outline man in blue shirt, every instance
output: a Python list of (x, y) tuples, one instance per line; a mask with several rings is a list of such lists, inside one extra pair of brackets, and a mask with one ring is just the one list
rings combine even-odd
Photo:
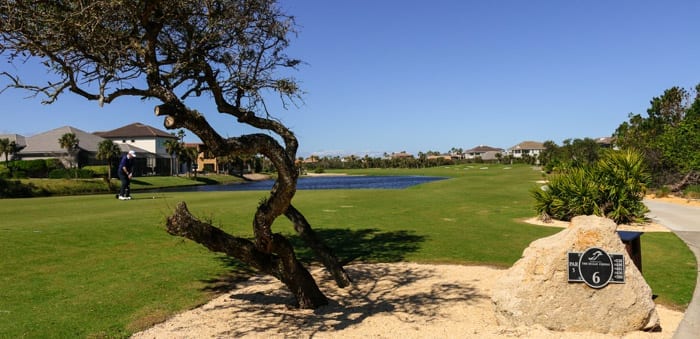
[(137, 154), (132, 150), (131, 150), (121, 158), (119, 165), (119, 169), (118, 173), (121, 183), (121, 185), (118, 197), (119, 200), (131, 200), (130, 191), (130, 182), (133, 175), (133, 160)]

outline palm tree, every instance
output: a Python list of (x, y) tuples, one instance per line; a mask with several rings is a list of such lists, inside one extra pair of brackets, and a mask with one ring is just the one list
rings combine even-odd
[(6, 167), (8, 167), (9, 159), (9, 155), (12, 151), (10, 147), (10, 140), (7, 138), (1, 138), (0, 141), (0, 154), (4, 154), (5, 156), (5, 161)]
[(102, 160), (106, 160), (108, 165), (108, 181), (111, 181), (112, 160), (116, 159), (120, 155), (120, 150), (118, 145), (114, 144), (112, 140), (106, 139), (98, 144), (98, 150), (96, 156), (97, 159)]
[(13, 158), (9, 155), (14, 155), (18, 153), (21, 148), (17, 145), (16, 141), (11, 141), (10, 142), (8, 138), (0, 139), (0, 154), (5, 154), (5, 164), (6, 168), (10, 170), (10, 178), (13, 174), (13, 167), (10, 166), (9, 161)]
[[(64, 149), (68, 152), (69, 158), (68, 160), (72, 169), (73, 165), (73, 161), (75, 160), (78, 150), (79, 140), (74, 133), (66, 133), (61, 136), (58, 140), (60, 147)], [(78, 174), (76, 169), (75, 175), (77, 179)]]
[(169, 139), (164, 142), (164, 146), (167, 153), (170, 155), (171, 161), (170, 175), (172, 176), (173, 174), (174, 167), (175, 167), (173, 163), (174, 156), (175, 154), (179, 154), (181, 149), (181, 143), (174, 139)]
[[(179, 156), (181, 161), (185, 162), (187, 165), (187, 169), (188, 177), (189, 177), (193, 162), (195, 164), (198, 156), (198, 153), (196, 148), (186, 147), (182, 147), (180, 150)], [(195, 172), (195, 179), (196, 177), (196, 170)]]

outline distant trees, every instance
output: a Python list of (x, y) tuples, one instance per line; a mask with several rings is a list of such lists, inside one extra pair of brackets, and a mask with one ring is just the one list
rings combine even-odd
[(545, 148), (539, 155), (539, 160), (544, 169), (548, 173), (573, 167), (586, 167), (592, 165), (599, 159), (601, 148), (599, 144), (594, 140), (590, 138), (582, 139), (567, 139), (563, 141), (563, 145), (559, 146), (554, 142), (550, 140), (543, 143)]
[(652, 175), (652, 184), (658, 187), (667, 185), (677, 191), (682, 190), (685, 186), (698, 183), (700, 176), (700, 84), (692, 90), (688, 90), (678, 87), (673, 87), (664, 91), (662, 95), (652, 99), (645, 115), (637, 114), (630, 114), (628, 121), (622, 123), (616, 130), (614, 134), (616, 144), (622, 148), (633, 148), (640, 151)]
[(20, 148), (15, 141), (12, 141), (8, 138), (0, 138), (0, 154), (4, 155), (5, 168), (7, 172), (7, 176), (12, 177), (13, 175), (13, 168), (10, 164), (11, 156), (17, 153), (20, 149)]
[(369, 168), (422, 168), (449, 165), (457, 163), (454, 160), (441, 157), (431, 157), (425, 153), (419, 152), (418, 157), (392, 157), (388, 155), (385, 157), (371, 157), (367, 155), (361, 157), (355, 156), (348, 156), (344, 157), (338, 156), (326, 156), (322, 157), (314, 156), (309, 157), (308, 161), (303, 163), (305, 170), (328, 169), (346, 169)]
[(653, 98), (645, 116), (631, 113), (628, 121), (622, 123), (614, 132), (614, 144), (622, 151), (604, 150), (592, 139), (566, 140), (561, 148), (551, 141), (545, 142), (545, 149), (540, 155), (540, 160), (550, 175), (546, 186), (531, 192), (536, 201), (536, 210), (545, 217), (567, 220), (576, 215), (593, 214), (609, 217), (619, 223), (634, 221), (643, 217), (646, 209), (641, 202), (647, 186), (660, 187), (666, 185), (674, 192), (679, 192), (689, 185), (697, 185), (700, 181), (700, 84), (691, 91), (676, 86), (667, 90), (661, 96)]
[(305, 161), (302, 157), (300, 161), (304, 169), (312, 171), (320, 168), (325, 169), (343, 169), (366, 168), (422, 168), (453, 165), (457, 164), (484, 163), (502, 163), (504, 162), (534, 164), (537, 160), (534, 156), (525, 155), (521, 158), (516, 158), (509, 154), (505, 154), (500, 152), (495, 153), (493, 159), (484, 159), (480, 157), (465, 159), (461, 148), (453, 148), (447, 153), (430, 150), (426, 152), (419, 151), (416, 157), (412, 156), (405, 152), (395, 153), (385, 153), (381, 156), (371, 156), (367, 154), (360, 156), (351, 155), (347, 156), (323, 156), (311, 155)]
[(170, 156), (170, 173), (171, 177), (174, 174), (179, 174), (179, 171), (178, 171), (174, 173), (175, 164), (174, 161), (176, 159), (175, 155), (179, 154), (182, 148), (181, 143), (174, 139), (169, 139), (164, 142), (164, 146), (166, 151)]
[[(186, 147), (182, 147), (179, 151), (178, 159), (183, 163), (187, 164), (187, 172), (188, 178), (193, 169), (193, 164), (197, 163), (198, 152), (196, 148)], [(196, 176), (196, 169), (195, 172), (195, 178)]]
[(6, 167), (10, 167), (8, 166), (9, 160), (9, 156), (13, 151), (13, 147), (11, 147), (11, 141), (7, 138), (0, 138), (0, 154), (4, 154)]

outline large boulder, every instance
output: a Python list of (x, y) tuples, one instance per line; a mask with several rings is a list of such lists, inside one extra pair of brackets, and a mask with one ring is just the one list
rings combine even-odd
[[(660, 329), (659, 320), (650, 288), (628, 255), (622, 242), (616, 232), (616, 225), (612, 220), (594, 216), (582, 216), (573, 218), (568, 228), (554, 235), (533, 241), (520, 258), (495, 285), (492, 298), (500, 325), (508, 326), (527, 326), (538, 324), (553, 330), (566, 331), (587, 331), (618, 334), (638, 330)], [(623, 254), (625, 266), (624, 283), (610, 284), (601, 288), (590, 287), (585, 283), (569, 283), (568, 268), (568, 252), (583, 252), (592, 247), (596, 247), (602, 249), (609, 254)]]

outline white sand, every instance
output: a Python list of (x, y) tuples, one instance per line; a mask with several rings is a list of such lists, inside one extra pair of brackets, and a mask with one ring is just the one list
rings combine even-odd
[(252, 337), (277, 338), (287, 337), (302, 338), (509, 338), (671, 338), (684, 313), (657, 306), (663, 331), (654, 333), (634, 332), (621, 336), (584, 332), (554, 332), (539, 326), (511, 328), (498, 325), (491, 300), (491, 288), (504, 270), (481, 266), (443, 265), (429, 265), (406, 263), (390, 264), (364, 264), (348, 266), (347, 271), (354, 280), (354, 285), (347, 289), (338, 289), (323, 269), (318, 268), (311, 271), (330, 300), (330, 304), (317, 310), (295, 310), (284, 306), (291, 300), (289, 294), (280, 282), (268, 276), (258, 276), (238, 285), (231, 291), (198, 308), (180, 314), (143, 332), (135, 334), (133, 338), (229, 338)]

